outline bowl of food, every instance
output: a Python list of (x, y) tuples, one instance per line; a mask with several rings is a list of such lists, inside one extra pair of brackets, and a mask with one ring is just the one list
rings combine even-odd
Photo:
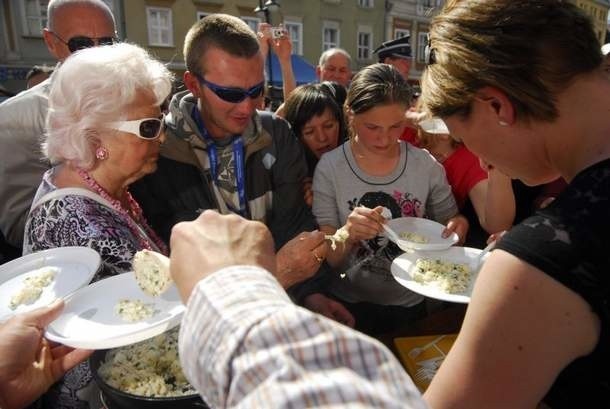
[(178, 329), (176, 328), (157, 336), (135, 344), (113, 349), (95, 351), (89, 359), (89, 364), (95, 380), (101, 391), (107, 409), (197, 409), (208, 408), (199, 395), (184, 376), (179, 360), (177, 347), (178, 339)]

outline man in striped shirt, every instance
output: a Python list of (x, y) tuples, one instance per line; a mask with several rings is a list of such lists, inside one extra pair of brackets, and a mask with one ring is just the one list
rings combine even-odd
[(204, 400), (213, 407), (332, 407), (423, 408), (427, 407), (417, 389), (389, 350), (372, 338), (293, 304), (273, 276), (276, 266), (272, 237), (263, 223), (248, 221), (234, 215), (222, 216), (212, 211), (206, 211), (194, 222), (181, 223), (174, 227), (171, 239), (172, 255), (171, 266), (172, 274), (187, 308), (180, 333), (180, 353), (183, 369)]

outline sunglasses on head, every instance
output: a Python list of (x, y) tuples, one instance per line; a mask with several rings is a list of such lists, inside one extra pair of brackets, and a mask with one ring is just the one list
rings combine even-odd
[(206, 86), (220, 98), (225, 101), (231, 103), (240, 103), (248, 97), (255, 99), (261, 96), (264, 90), (264, 81), (246, 90), (247, 89), (232, 87), (224, 87), (213, 83), (204, 79), (201, 75), (195, 74), (199, 81)]
[(117, 38), (112, 36), (108, 37), (94, 37), (94, 38), (83, 36), (79, 36), (73, 37), (66, 41), (64, 40), (55, 33), (50, 31), (55, 37), (63, 43), (67, 45), (69, 49), (72, 53), (82, 49), (94, 47), (97, 41), (97, 45), (111, 45), (119, 41)]
[(107, 125), (111, 129), (131, 133), (142, 139), (149, 140), (156, 140), (160, 135), (164, 128), (164, 115), (162, 115), (158, 118), (146, 118), (137, 120), (113, 122)]

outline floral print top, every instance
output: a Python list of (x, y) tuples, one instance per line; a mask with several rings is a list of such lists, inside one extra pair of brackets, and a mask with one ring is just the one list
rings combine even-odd
[[(51, 248), (70, 246), (84, 246), (96, 250), (101, 256), (102, 266), (91, 281), (96, 281), (110, 276), (126, 272), (131, 270), (131, 261), (134, 255), (141, 247), (137, 238), (133, 234), (123, 216), (114, 210), (88, 197), (76, 195), (67, 195), (41, 203), (31, 210), (26, 223), (24, 241), (24, 255)], [(95, 385), (87, 360), (70, 371), (44, 395), (39, 403), (45, 408), (60, 409), (96, 409), (100, 407), (99, 390)], [(35, 197), (34, 203), (48, 193), (58, 188), (51, 181), (54, 169), (50, 169), (44, 175)]]

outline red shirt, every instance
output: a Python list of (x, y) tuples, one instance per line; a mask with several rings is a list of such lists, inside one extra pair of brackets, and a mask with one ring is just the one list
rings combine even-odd
[(419, 146), (416, 129), (406, 126), (404, 130), (402, 135), (400, 136), (400, 140), (402, 140), (412, 144), (414, 146), (419, 147)]
[(442, 163), (445, 169), (448, 181), (452, 188), (453, 193), (459, 209), (462, 209), (466, 202), (470, 190), (479, 182), (488, 178), (487, 172), (481, 168), (478, 157), (468, 150), (465, 146), (461, 145)]

